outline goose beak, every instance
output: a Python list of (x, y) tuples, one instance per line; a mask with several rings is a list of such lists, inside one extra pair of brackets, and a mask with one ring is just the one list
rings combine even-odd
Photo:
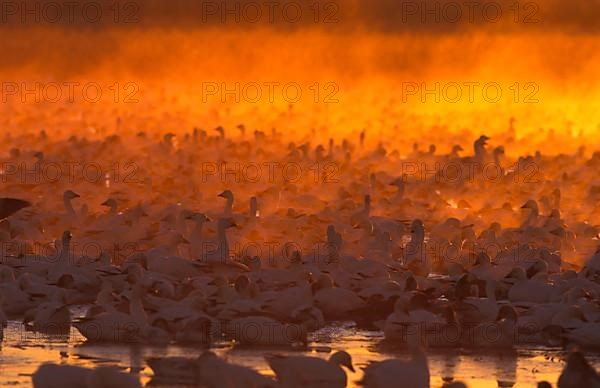
[(105, 201), (99, 205), (103, 206), (109, 206), (108, 200), (106, 201)]
[(218, 194), (218, 198), (219, 197), (225, 198), (225, 192), (221, 192), (223, 193)]
[(75, 193), (73, 193), (73, 198), (80, 198), (81, 196), (79, 194)]

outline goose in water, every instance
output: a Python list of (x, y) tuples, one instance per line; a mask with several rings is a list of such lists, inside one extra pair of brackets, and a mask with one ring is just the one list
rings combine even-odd
[(383, 328), (385, 339), (389, 341), (406, 341), (412, 337), (420, 337), (429, 331), (439, 331), (441, 327), (447, 323), (443, 318), (432, 312), (426, 309), (427, 302), (423, 300), (423, 296), (418, 294), (410, 295), (410, 294), (399, 298), (395, 303), (393, 313), (389, 315), (385, 321)]
[(224, 332), (231, 337), (242, 344), (249, 345), (288, 346), (299, 343), (305, 344), (307, 341), (307, 329), (303, 325), (289, 324), (284, 324), (274, 319), (263, 316), (247, 316), (249, 317), (236, 318), (224, 324)]
[(196, 383), (200, 386), (204, 386), (214, 388), (221, 387), (244, 388), (242, 387), (259, 388), (274, 388), (278, 386), (271, 378), (264, 376), (252, 369), (239, 365), (229, 363), (219, 357), (212, 352), (204, 352), (197, 360), (195, 369)]
[(153, 372), (152, 384), (165, 385), (194, 385), (196, 381), (196, 373), (195, 369), (197, 360), (185, 357), (153, 357), (145, 360), (146, 362)]
[(280, 387), (285, 388), (296, 388), (305, 387), (309, 388), (318, 387), (346, 387), (348, 378), (342, 367), (343, 366), (353, 372), (355, 371), (352, 362), (351, 355), (344, 351), (338, 351), (331, 355), (328, 361), (320, 358), (305, 356), (293, 356), (273, 355), (265, 356), (268, 363), (275, 373)]
[(485, 348), (512, 348), (518, 340), (518, 325), (517, 327), (518, 314), (514, 307), (509, 305), (503, 305), (499, 310), (497, 318), (495, 322), (485, 322), (470, 329), (462, 331), (462, 341), (464, 346), (469, 346)]
[(99, 388), (110, 388), (114, 387), (125, 388), (141, 388), (142, 386), (138, 378), (133, 375), (122, 372), (117, 367), (109, 366), (103, 366), (92, 369), (77, 366), (65, 365), (60, 365), (48, 363), (40, 366), (32, 376), (33, 388), (40, 388), (72, 387)]
[(411, 343), (412, 360), (406, 361), (395, 359), (390, 359), (382, 361), (373, 361), (368, 363), (364, 370), (364, 377), (357, 383), (367, 388), (394, 388), (400, 386), (404, 386), (414, 388), (429, 388), (430, 384), (430, 375), (427, 358), (421, 347)]
[(352, 291), (344, 288), (334, 287), (333, 281), (328, 274), (322, 273), (316, 283), (313, 285), (315, 306), (319, 308), (323, 313), (326, 319), (331, 320), (338, 320), (348, 318), (351, 311), (354, 311), (364, 306), (364, 301)]
[[(32, 322), (31, 326), (33, 330), (41, 332), (47, 332), (51, 334), (60, 333), (68, 333), (71, 323), (71, 314), (65, 299), (64, 293), (62, 289), (58, 289), (50, 301), (40, 304), (33, 313)], [(26, 313), (26, 317), (24, 321), (25, 324), (29, 324), (29, 320)]]
[(143, 290), (140, 285), (136, 285), (131, 293), (131, 297), (129, 301), (129, 314), (118, 311), (109, 305), (105, 305), (110, 310), (91, 317), (85, 317), (74, 320), (74, 325), (88, 341), (121, 342), (133, 341), (135, 335), (141, 332), (148, 327), (147, 316), (142, 304), (141, 298), (143, 294)]

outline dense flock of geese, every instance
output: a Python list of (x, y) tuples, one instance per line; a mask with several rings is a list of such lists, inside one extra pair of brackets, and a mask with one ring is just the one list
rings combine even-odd
[[(157, 381), (213, 387), (343, 387), (351, 383), (372, 387), (429, 387), (430, 381), (426, 350), (437, 348), (510, 349), (522, 344), (575, 347), (568, 357), (557, 387), (600, 387), (600, 378), (581, 353), (600, 346), (600, 252), (597, 248), (600, 226), (592, 222), (598, 215), (600, 153), (548, 156), (538, 152), (511, 160), (502, 146), (490, 149), (486, 135), (475, 140), (473, 153), (464, 157), (458, 144), (447, 153), (439, 153), (434, 145), (422, 152), (417, 145), (406, 156), (381, 144), (367, 148), (364, 131), (356, 143), (348, 139), (321, 144), (285, 144), (281, 133), (256, 132), (250, 137), (240, 125), (240, 135), (229, 139), (221, 127), (214, 137), (199, 129), (183, 136), (168, 134), (158, 140), (142, 132), (129, 139), (114, 135), (100, 141), (74, 137), (54, 142), (44, 133), (11, 140), (16, 145), (2, 161), (2, 189), (6, 198), (0, 199), (0, 241), (3, 248), (0, 269), (0, 323), (6, 328), (8, 320), (21, 320), (28, 330), (50, 333), (68, 333), (73, 325), (88, 341), (164, 345), (176, 343), (208, 348), (199, 358), (170, 357), (147, 359)], [(352, 356), (341, 348), (326, 359), (302, 355), (281, 355), (272, 347), (303, 348), (310, 333), (335, 321), (353, 321), (359, 328), (382, 331), (387, 342), (406, 348), (411, 358), (369, 362), (360, 381), (349, 381), (345, 370), (354, 371)], [(140, 387), (139, 376), (113, 367), (85, 368), (71, 365), (43, 364), (32, 376), (34, 387)], [(230, 363), (208, 350), (216, 339), (267, 349), (264, 355), (275, 377)], [(55, 170), (76, 162), (103, 172), (98, 179), (87, 179), (73, 170)], [(88, 306), (84, 316), (73, 316), (72, 306)], [(446, 386), (461, 387), (463, 383), (451, 382)]]

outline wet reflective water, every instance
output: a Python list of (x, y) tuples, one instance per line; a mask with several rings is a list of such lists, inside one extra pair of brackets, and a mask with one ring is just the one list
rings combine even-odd
[[(144, 384), (157, 385), (152, 380), (152, 370), (144, 363), (148, 357), (177, 356), (195, 357), (205, 349), (197, 347), (170, 346), (164, 347), (121, 345), (88, 344), (74, 327), (68, 335), (49, 335), (25, 331), (21, 322), (11, 321), (5, 331), (0, 353), (0, 386), (31, 386), (31, 375), (42, 362), (66, 363), (90, 367), (101, 365), (115, 365), (139, 373)], [(504, 352), (487, 350), (481, 351), (467, 350), (428, 350), (432, 387), (441, 387), (443, 382), (453, 379), (465, 382), (471, 387), (531, 387), (538, 381), (545, 380), (555, 383), (563, 367), (564, 351), (558, 348), (520, 347), (514, 351)], [(406, 350), (393, 348), (382, 344), (383, 334), (355, 329), (352, 323), (341, 323), (319, 330), (311, 335), (308, 349), (295, 350), (234, 347), (226, 342), (214, 344), (213, 350), (230, 361), (252, 367), (266, 374), (272, 374), (262, 355), (271, 352), (290, 353), (304, 353), (325, 358), (329, 356), (331, 350), (343, 349), (351, 353), (357, 373), (349, 373), (349, 386), (355, 386), (362, 376), (361, 368), (370, 360), (380, 360), (393, 357), (406, 358), (410, 357)], [(600, 355), (587, 354), (589, 361), (596, 367), (600, 366)]]

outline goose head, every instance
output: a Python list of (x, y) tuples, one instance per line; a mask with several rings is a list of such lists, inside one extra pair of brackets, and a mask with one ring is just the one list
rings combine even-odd
[(345, 351), (339, 351), (333, 354), (332, 354), (329, 360), (333, 363), (348, 368), (350, 371), (355, 372), (355, 370), (352, 364), (352, 359), (350, 354)]
[(491, 139), (487, 136), (485, 135), (481, 135), (475, 142), (475, 146), (478, 147), (484, 147), (487, 145), (487, 141)]
[(80, 198), (80, 195), (75, 192), (71, 190), (66, 190), (63, 194), (63, 199), (70, 202), (72, 200), (78, 198)]
[(111, 211), (116, 211), (117, 207), (117, 202), (114, 198), (110, 198), (108, 199), (99, 205), (106, 207), (107, 207), (111, 209)]
[(531, 200), (531, 199), (527, 201), (526, 202), (525, 204), (521, 206), (521, 209), (528, 209), (534, 211), (535, 213), (539, 212), (539, 208), (537, 203), (535, 200)]
[(233, 203), (234, 199), (234, 196), (231, 190), (228, 189), (218, 194), (218, 197), (224, 198)]
[(525, 269), (521, 267), (515, 267), (505, 276), (504, 281), (510, 283), (515, 283), (519, 281), (526, 280), (527, 280), (527, 275)]
[(516, 322), (518, 319), (518, 314), (516, 310), (513, 306), (508, 305), (504, 305), (500, 307), (496, 320), (497, 321), (507, 320), (512, 322)]
[(451, 153), (455, 155), (458, 155), (458, 153), (464, 150), (460, 145), (454, 145), (452, 148)]
[(539, 259), (529, 266), (526, 271), (526, 275), (528, 278), (532, 278), (537, 275), (542, 275), (547, 274), (548, 269), (548, 265), (546, 261)]

